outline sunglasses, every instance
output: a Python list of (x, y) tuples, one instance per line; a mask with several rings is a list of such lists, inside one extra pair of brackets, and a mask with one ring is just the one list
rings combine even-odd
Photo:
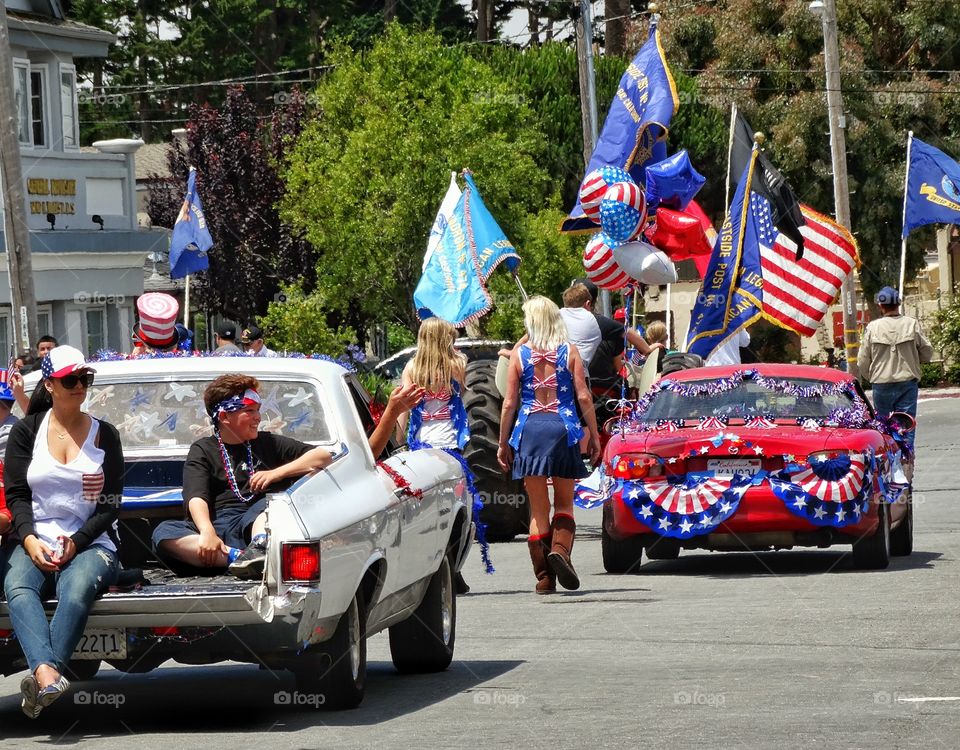
[(55, 379), (59, 381), (62, 386), (67, 389), (73, 389), (80, 383), (85, 389), (91, 387), (94, 382), (95, 373), (87, 371), (79, 374), (74, 373)]

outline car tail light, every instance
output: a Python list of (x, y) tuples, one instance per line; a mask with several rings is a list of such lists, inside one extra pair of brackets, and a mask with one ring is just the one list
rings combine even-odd
[(151, 634), (157, 637), (174, 637), (180, 635), (180, 628), (175, 626), (162, 626), (160, 627), (154, 627), (150, 628)]
[(622, 454), (615, 457), (612, 466), (611, 473), (614, 478), (631, 480), (658, 477), (664, 475), (663, 459), (653, 454), (645, 453), (637, 454)]
[(12, 636), (14, 632), (12, 629), (0, 629), (0, 639), (4, 639), (8, 638)]
[(320, 580), (320, 546), (318, 542), (282, 543), (281, 548), (281, 567), (282, 573), (281, 577), (284, 582), (310, 582)]

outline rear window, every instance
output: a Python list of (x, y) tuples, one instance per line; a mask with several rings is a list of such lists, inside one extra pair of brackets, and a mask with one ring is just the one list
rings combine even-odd
[[(723, 392), (691, 396), (664, 389), (654, 394), (648, 407), (641, 416), (644, 421), (654, 421), (660, 419), (697, 419), (702, 416), (717, 416), (739, 419), (757, 416), (765, 416), (777, 419), (792, 420), (798, 418), (829, 418), (837, 409), (849, 409), (854, 406), (853, 398), (845, 393), (825, 394), (821, 396), (804, 396), (781, 392), (766, 388), (753, 380), (745, 379), (734, 388)], [(819, 387), (824, 385), (823, 381), (808, 379), (788, 379), (784, 382), (797, 387)], [(709, 380), (683, 381), (685, 388), (707, 385), (715, 381)]]
[[(90, 391), (85, 407), (91, 414), (116, 425), (125, 451), (185, 449), (198, 438), (212, 434), (212, 426), (203, 406), (202, 393), (209, 381), (203, 378), (159, 382), (96, 384)], [(262, 404), (260, 429), (295, 438), (304, 442), (323, 443), (331, 442), (331, 432), (316, 385), (310, 382), (260, 380)]]

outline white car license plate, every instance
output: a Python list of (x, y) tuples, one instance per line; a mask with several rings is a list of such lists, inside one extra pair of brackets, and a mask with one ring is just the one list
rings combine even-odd
[(708, 459), (707, 464), (707, 470), (714, 472), (714, 477), (721, 478), (731, 478), (736, 474), (743, 476), (752, 476), (761, 470), (761, 459)]
[(88, 629), (83, 633), (71, 658), (81, 660), (104, 659), (127, 659), (127, 646), (125, 629), (119, 628), (100, 628), (98, 629)]

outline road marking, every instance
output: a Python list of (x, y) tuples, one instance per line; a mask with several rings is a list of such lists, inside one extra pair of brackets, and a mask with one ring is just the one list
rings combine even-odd
[(897, 702), (910, 702), (914, 703), (925, 702), (937, 702), (956, 701), (960, 701), (960, 696), (945, 696), (941, 697), (897, 697)]

